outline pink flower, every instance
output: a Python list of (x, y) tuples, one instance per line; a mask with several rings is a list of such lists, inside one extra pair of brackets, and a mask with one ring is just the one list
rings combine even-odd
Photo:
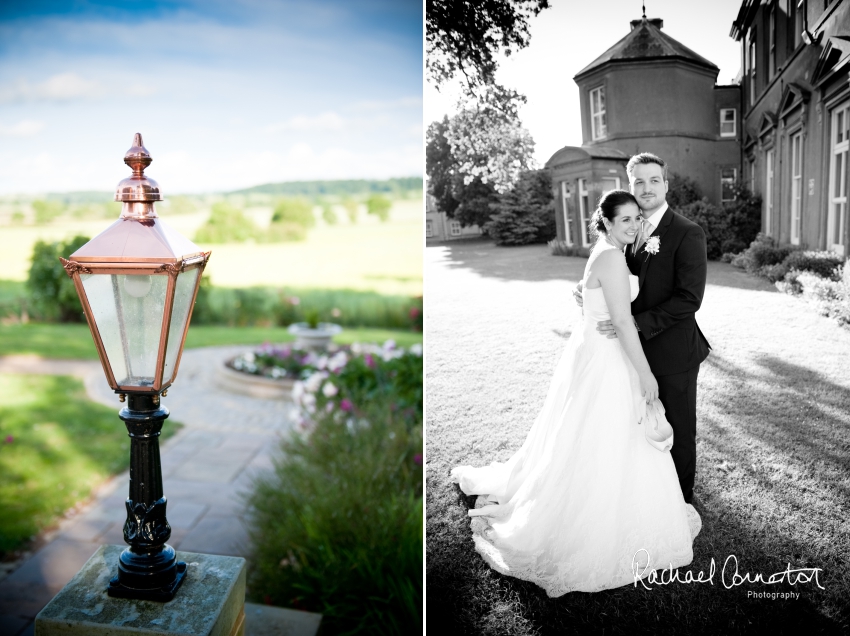
[(332, 317), (337, 318), (339, 318), (342, 314), (341, 310), (338, 308), (332, 308), (331, 313)]
[(353, 410), (353, 405), (352, 403), (349, 399), (345, 398), (340, 402), (340, 409), (343, 411), (349, 412)]
[(376, 365), (373, 356), (370, 354), (366, 354), (364, 357), (364, 361), (367, 367), (371, 369), (374, 369)]
[(8, 435), (5, 439), (5, 443), (10, 444), (14, 442), (14, 438), (12, 435)]
[(421, 453), (418, 453), (414, 455), (413, 459), (414, 463), (418, 465), (422, 465), (422, 461), (423, 457)]
[(290, 305), (297, 306), (300, 304), (300, 298), (295, 296), (289, 298)]
[(410, 309), (409, 314), (410, 318), (414, 320), (418, 318), (421, 312), (419, 308), (415, 307), (414, 307)]

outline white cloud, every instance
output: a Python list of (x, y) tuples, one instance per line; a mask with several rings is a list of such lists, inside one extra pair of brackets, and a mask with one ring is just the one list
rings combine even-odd
[(103, 88), (99, 82), (85, 79), (73, 72), (68, 72), (52, 76), (40, 83), (32, 84), (25, 80), (20, 80), (14, 84), (0, 87), (0, 102), (39, 101), (68, 101), (96, 96), (104, 93)]
[(0, 126), (0, 136), (23, 137), (29, 137), (37, 134), (45, 128), (45, 123), (41, 121), (29, 120), (22, 120), (16, 124), (9, 126)]
[(343, 128), (345, 121), (342, 117), (333, 112), (326, 112), (312, 117), (301, 115), (295, 116), (284, 122), (277, 123), (267, 126), (263, 132), (272, 133), (290, 130), (301, 131), (330, 131), (339, 130)]

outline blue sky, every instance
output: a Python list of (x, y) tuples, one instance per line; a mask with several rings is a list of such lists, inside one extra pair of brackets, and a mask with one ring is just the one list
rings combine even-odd
[(382, 178), (422, 174), (422, 3), (418, 0), (336, 0), (74, 1), (4, 0), (0, 5), (0, 194), (112, 189), (128, 170), (121, 160), (135, 132), (141, 132), (154, 161), (147, 171), (167, 193), (224, 191), (268, 182), (307, 179)]

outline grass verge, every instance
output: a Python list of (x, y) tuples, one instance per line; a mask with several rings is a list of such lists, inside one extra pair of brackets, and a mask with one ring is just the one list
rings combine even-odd
[[(129, 464), (129, 442), (126, 431), (115, 410), (89, 401), (80, 379), (62, 376), (0, 374), (0, 557), (20, 547), (41, 530), (53, 525), (66, 510), (90, 496), (94, 488), (110, 476), (126, 469)], [(169, 438), (180, 426), (169, 420), (161, 439)]]
[[(14, 354), (32, 354), (55, 359), (80, 359), (97, 360), (97, 355), (89, 329), (85, 324), (54, 324), (30, 323), (25, 325), (17, 324), (0, 326), (0, 356)], [(226, 345), (256, 345), (265, 342), (281, 343), (295, 340), (285, 327), (247, 327), (191, 326), (188, 333), (186, 348)], [(341, 344), (349, 344), (353, 342), (382, 342), (388, 339), (394, 339), (400, 347), (422, 342), (422, 333), (376, 329), (346, 329), (334, 339)]]

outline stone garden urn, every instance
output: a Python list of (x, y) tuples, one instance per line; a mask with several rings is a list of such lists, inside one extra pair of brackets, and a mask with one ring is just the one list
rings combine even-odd
[(317, 351), (326, 349), (335, 335), (339, 334), (342, 330), (342, 326), (331, 323), (318, 323), (315, 327), (311, 327), (306, 321), (289, 325), (288, 331), (296, 337), (295, 347), (309, 349)]

